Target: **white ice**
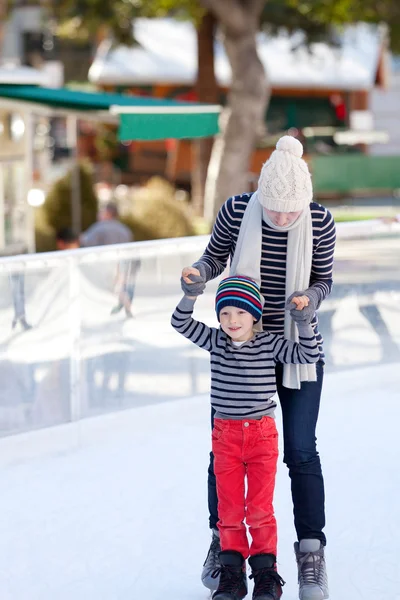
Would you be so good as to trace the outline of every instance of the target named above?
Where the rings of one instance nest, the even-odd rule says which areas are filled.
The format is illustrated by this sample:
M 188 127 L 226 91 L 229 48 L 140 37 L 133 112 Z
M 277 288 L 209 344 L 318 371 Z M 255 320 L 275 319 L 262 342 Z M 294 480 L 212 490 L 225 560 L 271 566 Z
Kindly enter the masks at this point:
M 198 579 L 209 542 L 207 518 L 206 473 L 210 443 L 208 398 L 201 396 L 136 409 L 24 435 L 24 443 L 34 457 L 6 464 L 5 455 L 23 439 L 17 435 L 0 441 L 0 580 L 0 600 L 205 600 L 209 595 Z M 399 453 L 399 365 L 393 364 L 327 375 L 320 416 L 318 436 L 326 483 L 327 503 L 327 562 L 332 600 L 400 600 L 400 573 L 398 569 L 400 552 Z M 293 548 L 294 534 L 289 483 L 286 468 L 281 462 L 278 474 L 275 505 L 279 528 L 279 570 L 286 582 L 283 599 L 297 599 Z M 71 434 L 79 442 L 71 446 L 54 443 Z M 91 427 L 96 427 L 96 434 L 83 435 Z M 54 448 L 50 453 L 50 437 Z

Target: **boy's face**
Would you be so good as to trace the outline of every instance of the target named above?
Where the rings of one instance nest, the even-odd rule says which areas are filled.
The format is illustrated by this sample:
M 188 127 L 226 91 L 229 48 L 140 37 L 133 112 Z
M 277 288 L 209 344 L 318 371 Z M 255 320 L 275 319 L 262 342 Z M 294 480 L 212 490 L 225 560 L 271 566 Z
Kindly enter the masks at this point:
M 253 316 L 248 312 L 240 308 L 227 306 L 223 308 L 220 312 L 219 316 L 221 327 L 226 334 L 234 341 L 245 341 L 250 340 L 253 336 L 253 326 L 255 321 Z

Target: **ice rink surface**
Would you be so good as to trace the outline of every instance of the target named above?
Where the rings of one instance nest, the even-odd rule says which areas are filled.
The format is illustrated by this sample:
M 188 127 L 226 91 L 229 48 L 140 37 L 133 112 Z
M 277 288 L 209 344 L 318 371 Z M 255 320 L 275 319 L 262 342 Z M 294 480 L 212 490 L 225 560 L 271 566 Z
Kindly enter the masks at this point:
M 123 316 L 109 317 L 115 298 L 111 283 L 118 257 L 86 262 L 68 253 L 69 271 L 59 255 L 25 272 L 26 314 L 33 327 L 28 332 L 10 330 L 13 313 L 7 271 L 0 276 L 0 549 L 0 600 L 206 600 L 210 597 L 200 581 L 201 569 L 209 544 L 206 484 L 210 440 L 209 373 L 207 353 L 192 347 L 169 326 L 170 315 L 179 297 L 179 275 L 181 267 L 192 262 L 202 251 L 197 247 L 183 253 L 177 246 L 177 254 L 143 257 L 133 307 L 136 318 L 127 322 Z M 400 374 L 400 237 L 358 241 L 341 241 L 336 252 L 335 284 L 332 295 L 323 303 L 319 316 L 328 362 L 317 435 L 326 485 L 327 505 L 327 563 L 332 600 L 400 600 L 400 472 L 399 468 Z M 297 599 L 292 507 L 287 469 L 280 461 L 275 499 L 279 531 L 279 572 L 286 581 L 283 600 Z M 198 300 L 197 316 L 213 325 L 213 289 Z
M 198 577 L 209 542 L 207 523 L 206 472 L 210 441 L 208 400 L 206 396 L 126 410 L 123 423 L 108 416 L 97 417 L 104 422 L 101 434 L 70 449 L 3 467 L 0 474 L 1 511 L 0 516 L 0 600 L 155 600 L 202 600 L 208 597 Z M 400 555 L 399 450 L 399 364 L 327 374 L 318 431 L 327 491 L 327 561 L 332 600 L 400 600 L 400 576 L 398 561 Z M 286 467 L 280 463 L 275 500 L 279 531 L 279 571 L 286 581 L 283 597 L 288 600 L 296 599 L 296 575 L 293 548 L 294 534 L 289 484 Z

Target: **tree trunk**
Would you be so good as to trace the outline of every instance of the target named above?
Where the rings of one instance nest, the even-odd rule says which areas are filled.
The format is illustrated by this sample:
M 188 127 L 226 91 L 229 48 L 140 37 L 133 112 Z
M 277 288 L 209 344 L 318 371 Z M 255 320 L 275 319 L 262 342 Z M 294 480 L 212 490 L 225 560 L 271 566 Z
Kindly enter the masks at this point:
M 199 101 L 214 104 L 219 102 L 219 91 L 215 75 L 214 60 L 214 36 L 216 24 L 216 20 L 214 16 L 211 12 L 207 12 L 197 30 L 198 56 L 198 68 L 196 88 L 197 96 Z M 196 214 L 203 216 L 204 210 L 204 197 L 208 166 L 210 159 L 213 143 L 213 138 L 203 138 L 192 141 L 192 162 L 193 166 L 192 171 L 191 189 L 192 195 L 192 205 Z
M 259 19 L 264 2 L 250 0 L 245 8 L 241 2 L 230 2 L 231 11 L 226 10 L 225 0 L 213 0 L 213 5 L 224 35 L 224 44 L 232 71 L 232 80 L 226 108 L 221 118 L 221 132 L 214 144 L 207 177 L 205 204 L 205 216 L 209 221 L 213 221 L 219 209 L 228 197 L 248 191 L 249 185 L 249 164 L 256 140 L 264 122 L 266 108 L 270 93 L 264 68 L 258 56 L 256 46 L 256 36 L 259 25 Z

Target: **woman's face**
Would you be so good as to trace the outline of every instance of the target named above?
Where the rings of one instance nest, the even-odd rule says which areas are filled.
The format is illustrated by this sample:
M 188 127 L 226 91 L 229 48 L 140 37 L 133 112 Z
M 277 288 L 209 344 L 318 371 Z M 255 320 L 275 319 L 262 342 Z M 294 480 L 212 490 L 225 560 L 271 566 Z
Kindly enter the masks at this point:
M 302 212 L 303 211 L 291 212 L 281 212 L 273 211 L 268 209 L 264 209 L 270 220 L 277 226 L 282 227 L 288 226 L 295 222 Z

